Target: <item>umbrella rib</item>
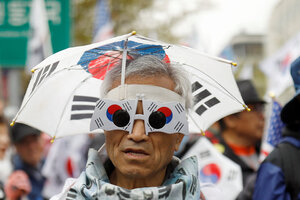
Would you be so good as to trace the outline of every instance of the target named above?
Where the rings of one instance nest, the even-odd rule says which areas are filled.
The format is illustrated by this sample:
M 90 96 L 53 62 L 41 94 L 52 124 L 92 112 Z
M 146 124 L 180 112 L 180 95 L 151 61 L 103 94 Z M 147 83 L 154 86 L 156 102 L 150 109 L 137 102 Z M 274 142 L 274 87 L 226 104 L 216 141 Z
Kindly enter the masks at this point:
M 245 105 L 241 102 L 231 93 L 223 86 L 217 81 L 213 78 L 207 74 L 203 71 L 199 69 L 194 67 L 194 66 L 186 64 L 184 65 L 186 65 L 193 68 L 197 70 L 203 74 L 205 75 L 212 80 L 218 85 L 225 91 L 235 100 L 239 103 L 244 106 Z M 198 76 L 195 74 L 194 74 L 194 75 Z
M 21 112 L 26 106 L 32 97 L 38 90 L 43 84 L 38 84 L 40 85 L 37 85 L 34 91 L 32 91 L 27 100 L 24 104 L 19 110 L 13 120 L 13 122 L 17 120 L 18 117 Z M 55 72 L 54 72 L 48 76 L 42 81 L 44 82 L 50 79 L 50 77 L 54 76 L 54 75 L 63 71 L 68 70 L 67 68 L 62 68 L 64 69 L 59 70 Z M 43 69 L 42 67 L 41 71 Z
M 188 112 L 188 115 L 193 122 L 203 135 L 204 132 L 200 127 L 198 124 L 190 114 Z M 200 117 L 201 117 L 201 116 L 200 115 Z

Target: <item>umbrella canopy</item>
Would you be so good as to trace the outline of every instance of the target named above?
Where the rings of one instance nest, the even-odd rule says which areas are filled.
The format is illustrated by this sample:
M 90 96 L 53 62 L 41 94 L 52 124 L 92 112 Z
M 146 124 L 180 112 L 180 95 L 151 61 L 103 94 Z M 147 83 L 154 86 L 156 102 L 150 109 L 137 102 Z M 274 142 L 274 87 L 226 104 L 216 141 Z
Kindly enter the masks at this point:
M 108 70 L 117 64 L 121 64 L 125 67 L 126 60 L 134 59 L 140 56 L 147 55 L 153 55 L 173 64 L 178 64 L 190 73 L 195 104 L 193 108 L 189 113 L 189 120 L 198 130 L 193 130 L 190 132 L 197 132 L 206 130 L 212 123 L 225 116 L 242 110 L 246 108 L 235 81 L 232 71 L 232 62 L 215 57 L 208 56 L 190 48 L 164 43 L 132 33 L 114 38 L 102 42 L 89 45 L 70 48 L 59 52 L 49 57 L 32 69 L 33 73 L 21 106 L 13 121 L 27 124 L 43 131 L 54 137 L 60 137 L 70 135 L 85 133 L 91 133 L 90 128 L 90 122 L 96 103 L 99 99 L 100 95 L 100 86 Z M 98 129 L 92 132 L 100 132 Z

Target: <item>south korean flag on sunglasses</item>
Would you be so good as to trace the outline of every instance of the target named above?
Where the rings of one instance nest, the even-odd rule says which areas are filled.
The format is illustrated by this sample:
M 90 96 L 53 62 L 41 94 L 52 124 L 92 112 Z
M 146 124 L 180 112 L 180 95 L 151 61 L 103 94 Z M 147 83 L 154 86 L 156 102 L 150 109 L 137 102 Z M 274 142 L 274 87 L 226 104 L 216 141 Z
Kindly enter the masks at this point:
M 131 133 L 133 128 L 134 120 L 144 120 L 146 134 L 153 132 L 161 132 L 169 134 L 180 133 L 187 135 L 189 132 L 186 112 L 184 107 L 185 103 L 184 99 L 178 94 L 168 89 L 151 85 L 137 85 L 131 84 L 129 85 L 122 85 L 109 91 L 105 98 L 99 100 L 96 105 L 91 121 L 90 130 L 102 129 L 107 131 L 114 130 L 123 130 Z M 142 101 L 143 109 L 143 114 L 136 114 L 138 101 Z

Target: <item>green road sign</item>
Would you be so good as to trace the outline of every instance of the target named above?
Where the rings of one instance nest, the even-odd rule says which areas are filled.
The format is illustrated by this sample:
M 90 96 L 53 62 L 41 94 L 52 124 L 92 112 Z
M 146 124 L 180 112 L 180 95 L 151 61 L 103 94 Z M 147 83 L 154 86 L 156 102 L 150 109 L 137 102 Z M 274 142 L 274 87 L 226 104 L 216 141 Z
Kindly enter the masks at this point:
M 29 34 L 29 19 L 31 4 L 31 0 L 1 0 L 0 3 L 0 67 L 8 68 L 15 67 L 22 68 L 25 66 L 27 53 L 27 42 Z M 52 47 L 54 53 L 66 48 L 70 46 L 70 9 L 69 0 L 45 0 L 50 31 L 51 33 Z

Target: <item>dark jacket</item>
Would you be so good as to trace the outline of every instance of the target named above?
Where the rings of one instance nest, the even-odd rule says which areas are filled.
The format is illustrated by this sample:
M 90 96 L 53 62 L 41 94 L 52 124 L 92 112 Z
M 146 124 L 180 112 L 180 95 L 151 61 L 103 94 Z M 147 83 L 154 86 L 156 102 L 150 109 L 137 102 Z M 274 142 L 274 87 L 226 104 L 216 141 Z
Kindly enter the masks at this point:
M 28 195 L 28 199 L 31 200 L 43 200 L 42 194 L 42 190 L 45 182 L 45 178 L 42 175 L 41 171 L 44 161 L 41 162 L 38 168 L 33 167 L 23 162 L 19 156 L 17 155 L 15 155 L 13 159 L 14 170 L 23 170 L 29 177 L 32 189 L 30 193 Z
M 273 199 L 280 200 L 300 200 L 300 172 L 299 174 L 300 166 L 300 133 L 286 129 L 284 129 L 283 134 L 284 138 L 279 144 L 269 155 L 264 161 L 261 165 L 258 171 L 254 194 L 253 199 L 260 199 L 269 200 Z

